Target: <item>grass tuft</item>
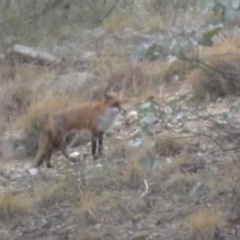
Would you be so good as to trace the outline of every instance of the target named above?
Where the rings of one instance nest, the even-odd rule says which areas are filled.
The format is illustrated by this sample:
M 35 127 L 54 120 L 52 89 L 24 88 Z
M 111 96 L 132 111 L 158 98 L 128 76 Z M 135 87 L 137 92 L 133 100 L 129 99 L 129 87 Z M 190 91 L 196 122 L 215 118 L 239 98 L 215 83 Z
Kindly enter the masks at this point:
M 99 83 L 93 94 L 96 99 L 99 95 L 102 96 L 103 92 L 110 90 L 118 92 L 120 91 L 124 93 L 125 95 L 129 95 L 133 96 L 137 94 L 145 92 L 151 85 L 151 78 L 146 74 L 146 70 L 144 64 L 133 64 L 128 60 L 124 58 L 120 59 L 115 56 L 110 56 L 106 57 L 102 57 L 95 60 L 94 63 L 95 73 L 98 78 Z
M 149 32 L 153 33 L 161 31 L 161 28 L 162 30 L 164 26 L 163 25 L 163 21 L 160 15 L 156 15 L 156 14 L 154 15 L 150 15 L 147 17 L 145 25 L 146 25 L 149 30 Z
M 168 83 L 173 83 L 176 76 L 180 79 L 178 80 L 182 80 L 188 72 L 192 69 L 193 69 L 193 64 L 189 63 L 185 61 L 182 61 L 178 59 L 175 59 L 175 60 L 168 64 L 165 65 L 163 69 L 163 73 L 162 76 L 163 82 Z
M 164 188 L 169 190 L 171 189 L 181 194 L 184 192 L 189 192 L 192 188 L 194 184 L 198 181 L 199 177 L 197 174 L 186 174 L 178 172 L 174 174 L 165 182 L 164 183 Z
M 24 198 L 20 196 L 18 196 L 10 192 L 6 192 L 8 193 L 2 193 L 0 196 L 0 211 L 1 221 L 10 221 L 26 214 L 27 212 L 28 207 Z
M 214 211 L 210 209 L 200 209 L 195 213 L 191 214 L 188 218 L 188 222 L 192 231 L 192 237 L 197 240 L 203 239 L 208 240 L 214 239 L 214 235 L 216 231 L 223 228 L 225 223 L 224 219 L 221 213 L 219 212 Z
M 138 188 L 145 176 L 145 171 L 141 165 L 140 164 L 138 158 L 133 158 L 128 161 L 126 166 L 124 170 L 123 179 L 125 183 L 127 183 L 128 186 L 132 188 Z
M 87 189 L 85 189 L 85 191 L 80 193 L 78 196 L 78 200 L 77 205 L 79 216 L 83 218 L 84 221 L 87 225 L 92 224 L 96 222 L 96 218 L 97 202 L 95 194 L 89 190 Z
M 105 19 L 102 25 L 103 28 L 106 32 L 111 33 L 112 33 L 123 30 L 128 27 L 138 28 L 136 27 L 140 26 L 138 20 L 129 14 L 115 14 L 109 17 L 110 18 Z
M 33 94 L 31 89 L 27 84 L 21 83 L 23 84 L 11 84 L 7 86 L 2 89 L 1 98 L 1 111 L 5 118 L 9 121 L 14 120 L 19 116 L 22 114 L 24 114 L 31 102 L 32 94 Z
M 80 211 L 84 214 L 90 215 L 90 216 L 94 215 L 94 213 L 96 210 L 96 205 L 95 196 L 92 192 L 88 191 L 87 191 L 83 193 L 80 193 L 79 197 L 80 201 Z
M 176 140 L 176 138 L 169 136 L 171 137 L 165 136 L 164 136 L 156 139 L 156 147 L 158 151 L 161 156 L 170 157 L 172 157 L 180 153 L 183 148 L 183 144 L 180 143 L 180 141 Z
M 74 196 L 76 196 L 76 187 L 73 182 L 68 179 L 65 179 L 56 184 L 51 187 L 48 187 L 46 190 L 45 188 L 38 193 L 36 201 L 37 206 L 41 208 L 50 208 L 58 203 L 62 202 L 65 200 Z
M 180 156 L 178 156 L 174 158 L 170 159 L 173 160 L 169 163 L 170 162 L 165 162 L 162 164 L 160 169 L 161 173 L 167 176 L 173 173 L 178 172 L 180 167 L 184 165 L 188 160 L 188 156 L 184 155 Z
M 239 71 L 240 63 L 240 49 L 232 39 L 228 39 L 223 42 L 219 43 L 203 52 L 201 57 L 204 64 L 201 68 L 193 70 L 187 77 L 191 84 L 193 90 L 194 98 L 202 100 L 207 99 L 215 100 L 220 97 L 224 97 L 229 95 L 233 95 L 240 96 L 240 76 Z

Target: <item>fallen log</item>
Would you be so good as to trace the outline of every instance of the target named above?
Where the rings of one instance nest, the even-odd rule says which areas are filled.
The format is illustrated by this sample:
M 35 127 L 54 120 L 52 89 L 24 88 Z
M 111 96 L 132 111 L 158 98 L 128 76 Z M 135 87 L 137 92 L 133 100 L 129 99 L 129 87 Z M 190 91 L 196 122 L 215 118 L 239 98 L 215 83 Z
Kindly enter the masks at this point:
M 62 63 L 62 59 L 58 59 L 58 58 L 52 55 L 35 48 L 23 45 L 16 44 L 12 46 L 14 47 L 9 48 L 6 54 L 6 59 L 12 62 L 13 63 L 23 63 L 36 64 L 41 66 L 45 66 L 58 65 Z

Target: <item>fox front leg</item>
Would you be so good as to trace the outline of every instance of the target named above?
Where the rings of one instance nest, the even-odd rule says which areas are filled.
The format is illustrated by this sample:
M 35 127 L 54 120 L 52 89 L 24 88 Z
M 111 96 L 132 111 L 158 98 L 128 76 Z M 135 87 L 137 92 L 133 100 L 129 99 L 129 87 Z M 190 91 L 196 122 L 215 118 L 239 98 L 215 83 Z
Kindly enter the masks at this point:
M 98 156 L 103 157 L 103 138 L 104 134 L 102 131 L 100 134 L 99 132 L 98 141 Z
M 91 148 L 91 152 L 94 160 L 97 160 L 97 156 L 98 158 L 97 153 L 97 138 L 96 137 L 92 137 Z

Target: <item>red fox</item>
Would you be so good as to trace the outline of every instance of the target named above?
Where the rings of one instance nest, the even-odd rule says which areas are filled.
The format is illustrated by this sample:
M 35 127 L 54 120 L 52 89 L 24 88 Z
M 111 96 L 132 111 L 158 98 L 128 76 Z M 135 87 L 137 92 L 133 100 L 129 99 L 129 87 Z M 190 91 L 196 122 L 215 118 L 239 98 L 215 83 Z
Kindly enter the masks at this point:
M 47 117 L 46 122 L 45 120 L 44 128 L 39 137 L 38 150 L 35 159 L 36 162 L 35 167 L 39 167 L 45 161 L 47 169 L 52 167 L 50 162 L 51 156 L 54 150 L 60 148 L 62 151 L 62 153 L 68 160 L 73 161 L 73 159 L 69 157 L 66 150 L 67 144 L 67 138 L 69 134 L 74 131 L 89 130 L 91 133 L 91 152 L 95 161 L 99 156 L 102 156 L 103 140 L 103 136 L 105 132 L 114 122 L 116 118 L 121 111 L 125 111 L 122 107 L 123 100 L 116 92 L 110 92 L 105 94 L 104 99 L 100 101 L 86 103 L 74 108 L 69 108 L 55 114 L 51 117 Z

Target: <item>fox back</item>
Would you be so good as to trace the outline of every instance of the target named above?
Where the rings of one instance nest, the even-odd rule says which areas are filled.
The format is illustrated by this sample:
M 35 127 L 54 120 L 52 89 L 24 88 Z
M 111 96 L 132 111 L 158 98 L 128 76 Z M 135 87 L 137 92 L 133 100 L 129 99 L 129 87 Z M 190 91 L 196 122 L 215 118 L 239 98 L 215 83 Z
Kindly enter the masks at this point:
M 53 141 L 61 138 L 68 132 L 72 130 L 78 130 L 76 131 L 85 130 L 89 130 L 92 132 L 104 132 L 111 127 L 121 110 L 122 99 L 115 93 L 108 93 L 103 101 L 85 103 L 78 107 L 72 108 L 67 109 L 55 114 L 49 121 L 51 131 L 53 136 Z

